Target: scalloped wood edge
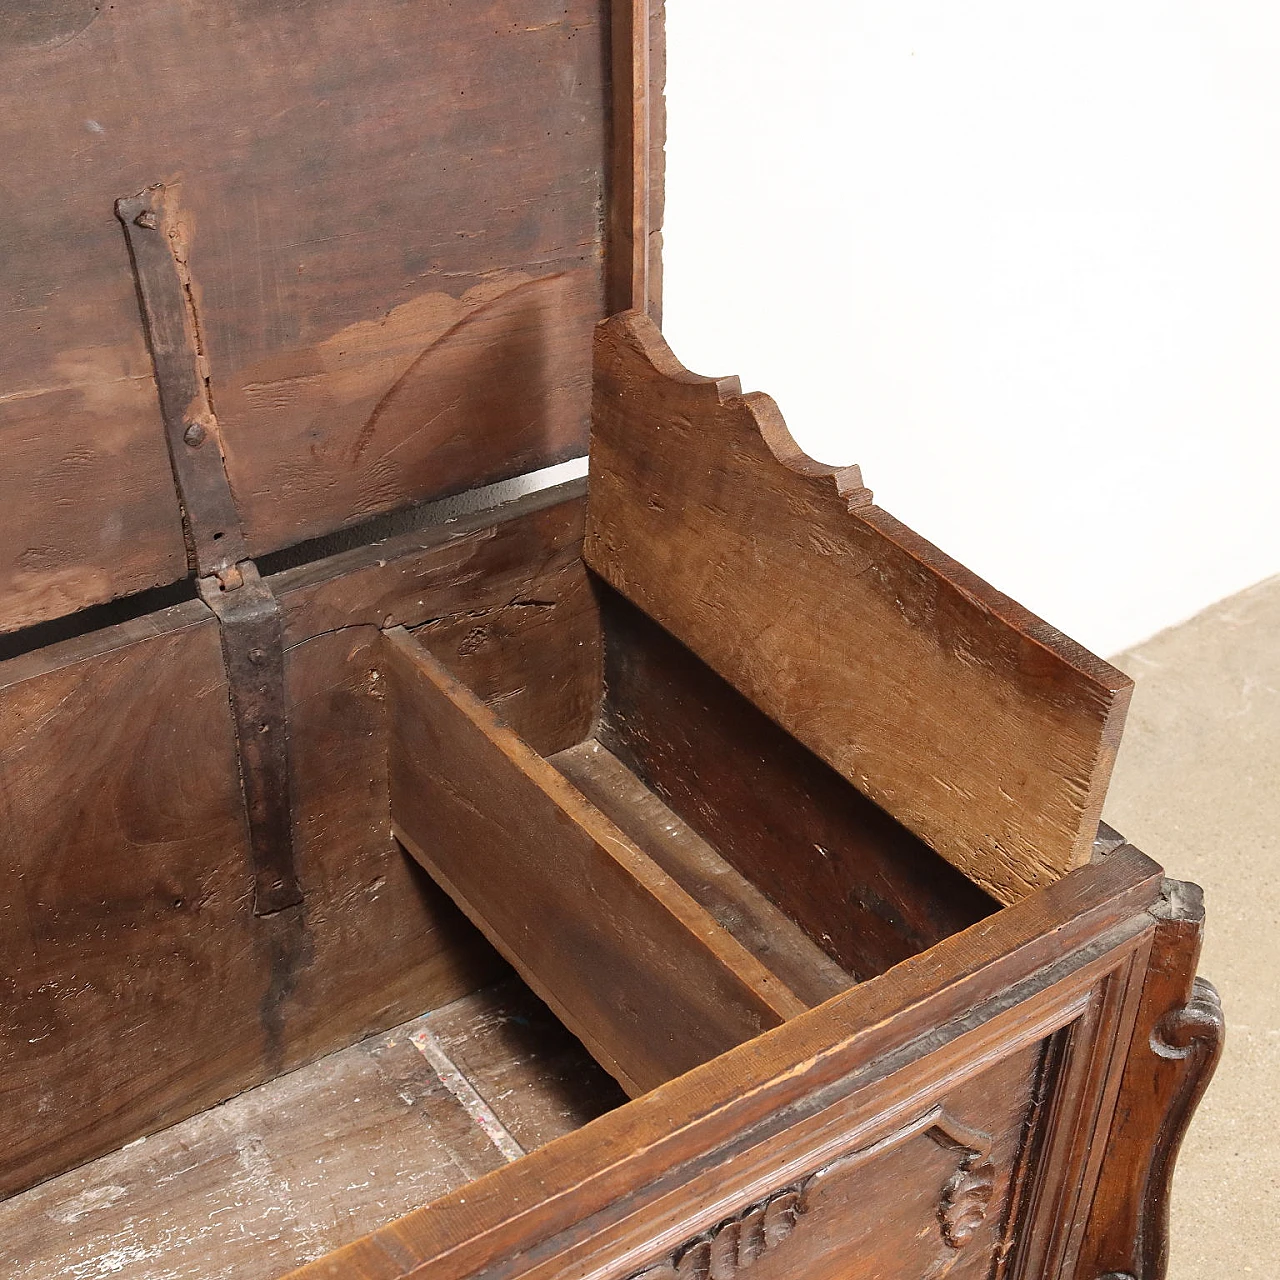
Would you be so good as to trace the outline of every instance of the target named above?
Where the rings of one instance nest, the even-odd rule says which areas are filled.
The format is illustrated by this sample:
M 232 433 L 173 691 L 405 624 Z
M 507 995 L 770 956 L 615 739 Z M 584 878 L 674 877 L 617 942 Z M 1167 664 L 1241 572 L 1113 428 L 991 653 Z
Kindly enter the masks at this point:
M 1132 686 L 1131 680 L 969 572 L 874 504 L 857 467 L 830 467 L 808 457 L 793 440 L 773 399 L 761 393 L 743 394 L 738 378 L 703 378 L 684 369 L 647 316 L 627 311 L 601 323 L 596 332 L 593 417 L 585 558 L 594 571 L 657 620 L 764 711 L 1005 905 L 1088 862 Z

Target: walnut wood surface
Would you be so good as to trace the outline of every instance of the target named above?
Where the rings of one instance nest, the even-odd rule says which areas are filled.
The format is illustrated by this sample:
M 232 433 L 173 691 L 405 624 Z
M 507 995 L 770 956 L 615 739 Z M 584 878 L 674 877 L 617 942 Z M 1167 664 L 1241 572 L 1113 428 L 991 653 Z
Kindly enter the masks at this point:
M 0 970 L 4 975 L 3 1104 L 0 1108 L 0 1195 L 171 1121 L 232 1091 L 225 1082 L 262 1079 L 266 1059 L 284 1056 L 272 972 L 281 972 L 292 937 L 272 924 L 254 928 L 248 858 L 217 628 L 202 604 L 171 610 L 166 630 L 94 653 L 73 641 L 68 662 L 17 680 L 11 663 L 0 669 L 0 704 L 7 729 L 1 757 Z
M 607 309 L 610 314 L 634 308 L 645 312 L 661 323 L 661 229 L 664 203 L 665 81 L 665 0 L 610 0 L 611 75 L 613 123 L 610 142 L 611 175 L 606 282 Z
M 1099 1190 L 1093 1204 L 1079 1274 L 1121 1280 L 1163 1280 L 1168 1268 L 1169 1196 L 1174 1164 L 1185 1131 L 1216 1067 L 1223 1046 L 1224 1022 L 1220 1001 L 1212 984 L 1195 976 L 1204 925 L 1203 898 L 1197 885 L 1166 879 L 1162 897 L 1151 909 L 1157 924 L 1152 955 L 1114 1124 L 1106 1142 L 1107 1157 Z
M 182 529 L 132 273 L 113 202 L 158 182 L 170 188 L 235 501 L 255 555 L 432 495 L 465 488 L 585 452 L 589 412 L 591 327 L 607 311 L 605 273 L 616 247 L 606 230 L 618 201 L 645 214 L 650 296 L 656 312 L 662 195 L 662 3 L 638 3 L 634 33 L 614 21 L 610 0 L 419 5 L 408 0 L 322 0 L 316 5 L 223 0 L 196 6 L 146 0 L 127 5 L 5 0 L 0 6 L 0 147 L 14 200 L 0 236 L 0 439 L 8 476 L 0 510 L 0 631 L 23 626 L 184 575 Z M 649 141 L 636 172 L 615 162 L 639 135 Z M 611 68 L 611 31 L 619 47 L 618 103 Z
M 386 633 L 382 663 L 387 673 L 392 824 L 397 836 L 600 1061 L 634 1096 L 758 1034 L 805 1007 L 600 812 L 402 629 Z
M 12 1192 L 474 988 L 502 968 L 490 948 L 392 840 L 389 824 L 384 711 L 373 648 L 384 622 L 416 624 L 478 610 L 495 620 L 514 597 L 551 599 L 566 563 L 576 564 L 582 524 L 581 484 L 275 576 L 284 617 L 298 862 L 304 907 L 254 922 L 252 881 L 216 624 L 204 604 L 193 602 L 0 663 L 0 715 L 7 729 L 0 751 L 0 1019 L 0 1194 Z
M 997 906 L 988 896 L 778 726 L 644 614 L 608 588 L 597 583 L 604 626 L 606 695 L 599 738 L 727 861 L 782 908 L 845 968 L 860 978 L 872 976 L 990 914 Z
M 1002 902 L 1011 902 L 1088 860 L 1132 682 L 960 567 L 871 503 L 856 468 L 824 468 L 799 451 L 768 396 L 742 396 L 736 379 L 701 379 L 680 367 L 650 320 L 628 312 L 597 329 L 587 562 L 809 747 Z
M 509 980 L 277 1079 L 220 1106 L 0 1204 L 0 1265 L 7 1280 L 74 1280 L 120 1274 L 130 1280 L 217 1279 L 276 1280 L 284 1271 L 345 1243 L 420 1203 L 460 1187 L 509 1161 L 475 1117 L 470 1115 L 417 1045 L 427 1034 L 504 1128 L 529 1152 L 625 1101 L 616 1085 L 520 983 Z
M 589 800 L 792 992 L 811 1007 L 850 987 L 854 980 L 754 885 L 736 872 L 722 857 L 597 739 L 591 738 L 549 759 Z
M 413 629 L 414 639 L 435 656 L 536 751 L 547 756 L 582 741 L 597 718 L 602 692 L 602 662 L 600 620 L 595 597 L 576 545 L 548 564 L 525 566 L 522 581 L 492 604 L 479 600 L 478 607 L 454 611 L 432 619 Z M 575 511 L 574 527 L 580 534 L 582 507 Z
M 1005 1057 L 985 1075 L 951 1090 L 943 1104 L 915 1111 L 906 1122 L 845 1150 L 783 1191 L 680 1244 L 663 1261 L 636 1274 L 633 1280 L 691 1280 L 698 1277 L 734 1277 L 749 1272 L 753 1280 L 882 1280 L 886 1277 L 940 1280 L 941 1276 L 987 1278 L 1000 1238 L 1024 1125 L 1032 1106 L 1041 1046 L 1035 1045 Z M 794 1196 L 788 1217 L 779 1221 L 771 1206 Z
M 1052 1151 L 1053 1168 L 1030 1163 L 1031 1182 L 1087 1184 L 1077 1139 L 1107 1119 L 1108 1083 L 1124 1063 L 1112 1048 L 1132 1028 L 1134 972 L 1140 972 L 1154 924 L 1146 912 L 1160 886 L 1158 867 L 1125 845 L 1108 861 L 1073 872 L 1054 885 L 912 959 L 520 1161 L 298 1272 L 297 1280 L 430 1280 L 468 1276 L 613 1280 L 645 1270 L 696 1237 L 843 1155 L 889 1140 L 883 1152 L 900 1150 L 905 1129 L 920 1133 L 974 1081 L 975 1108 L 957 1104 L 952 1119 L 1000 1144 L 1012 1137 L 1000 1110 L 1018 1093 L 987 1073 L 1046 1040 L 1057 1065 L 1049 1084 L 1027 1056 L 1019 1089 L 1050 1087 L 1050 1098 L 1032 1112 L 1042 1130 L 1057 1113 L 1067 1140 Z M 934 1183 L 932 1204 L 910 1191 L 883 1219 L 886 1241 L 937 1229 L 945 1191 Z M 1069 1236 L 1071 1223 L 1054 1219 L 1035 1195 L 1022 1195 L 1024 1220 L 1009 1222 L 998 1208 L 985 1219 L 999 1257 L 1009 1258 L 1016 1237 L 1039 1213 L 1050 1238 Z M 861 1271 L 842 1234 L 862 1229 L 851 1213 L 799 1257 L 804 1264 L 832 1265 L 825 1251 L 835 1249 L 853 1276 L 894 1274 Z M 1029 1165 L 1022 1153 L 1000 1158 L 1002 1187 Z M 994 1259 L 984 1243 L 966 1265 L 985 1276 Z M 1066 1280 L 1066 1272 L 1022 1272 L 1023 1280 Z M 940 1261 L 954 1265 L 969 1246 L 939 1249 Z M 1067 1093 L 1082 1102 L 1073 1111 L 1057 1103 Z M 903 1186 L 887 1169 L 889 1187 Z

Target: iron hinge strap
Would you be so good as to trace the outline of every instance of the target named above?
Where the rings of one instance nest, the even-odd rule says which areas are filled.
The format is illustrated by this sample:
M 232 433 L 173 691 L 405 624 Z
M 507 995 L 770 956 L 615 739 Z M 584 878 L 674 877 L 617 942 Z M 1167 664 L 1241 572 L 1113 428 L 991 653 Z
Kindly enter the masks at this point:
M 116 202 L 115 211 L 125 230 L 155 373 L 170 459 L 181 505 L 189 558 L 197 575 L 203 577 L 227 569 L 247 558 L 247 547 L 227 475 L 206 370 L 184 247 L 170 213 L 165 187 L 158 185 Z
M 294 864 L 282 625 L 279 604 L 251 560 L 225 467 L 185 250 L 163 184 L 116 201 L 115 213 L 124 227 L 153 366 L 190 563 L 196 574 L 198 593 L 218 618 L 237 747 L 240 779 L 254 869 L 256 915 L 268 915 L 302 901 Z
M 197 580 L 198 593 L 218 618 L 236 737 L 242 789 L 254 862 L 256 914 L 265 916 L 302 901 L 293 858 L 289 755 L 282 623 L 280 605 L 252 562 L 247 560 L 222 575 L 210 575 Z

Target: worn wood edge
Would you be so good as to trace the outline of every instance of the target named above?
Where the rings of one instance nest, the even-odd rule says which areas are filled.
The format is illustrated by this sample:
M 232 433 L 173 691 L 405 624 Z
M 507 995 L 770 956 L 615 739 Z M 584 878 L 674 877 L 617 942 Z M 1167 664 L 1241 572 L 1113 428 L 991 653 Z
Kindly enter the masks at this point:
M 649 143 L 648 203 L 648 278 L 647 311 L 656 324 L 661 324 L 663 300 L 663 225 L 665 212 L 666 120 L 666 0 L 651 0 L 649 11 L 649 46 L 648 109 Z
M 796 996 L 610 820 L 575 785 L 503 723 L 497 715 L 401 627 L 382 633 L 382 660 L 431 683 L 460 710 L 475 729 L 503 754 L 509 764 L 544 792 L 568 822 L 580 829 L 669 915 L 677 921 L 686 933 L 760 1002 L 763 1008 L 781 1020 L 803 1013 L 808 1006 Z M 481 912 L 454 891 L 450 893 L 478 927 L 489 933 Z M 582 1039 L 577 1020 L 565 1015 L 553 991 L 543 997 Z M 507 956 L 534 989 L 547 985 L 526 972 L 518 956 Z M 439 872 L 428 854 L 423 865 L 435 876 Z M 393 829 L 402 834 L 403 827 L 392 814 Z M 411 835 L 410 851 L 423 846 Z
M 608 340 L 630 347 L 663 380 L 701 393 L 720 408 L 745 411 L 773 459 L 788 470 L 825 488 L 821 501 L 842 500 L 849 515 L 956 595 L 977 613 L 993 620 L 1053 661 L 1066 667 L 1091 690 L 1091 699 L 1100 713 L 1098 739 L 1088 771 L 1088 788 L 1079 805 L 1064 870 L 1084 865 L 1090 859 L 1133 688 L 1131 678 L 1004 594 L 875 504 L 857 465 L 835 466 L 814 460 L 794 440 L 774 399 L 761 392 L 743 394 L 738 377 L 704 377 L 684 368 L 651 318 L 636 309 L 607 318 L 597 326 L 597 351 Z M 583 555 L 588 565 L 625 595 L 629 595 L 627 583 L 616 580 L 608 565 L 607 536 L 589 504 Z M 978 867 L 956 862 L 1006 906 L 1020 894 L 997 877 L 980 877 Z M 1043 696 L 1024 689 L 1024 695 L 1034 700 Z M 877 802 L 885 803 L 884 795 L 869 792 Z
M 290 598 L 353 574 L 413 559 L 456 542 L 485 535 L 498 527 L 562 505 L 582 504 L 586 493 L 585 477 L 532 492 L 500 505 L 338 553 L 271 575 L 266 580 L 287 610 Z M 33 649 L 0 662 L 0 690 L 35 677 L 102 657 L 149 639 L 213 621 L 213 614 L 202 600 L 194 599 Z M 290 648 L 315 636 L 290 636 Z M 368 626 L 381 626 L 385 619 L 369 617 Z M 406 618 L 408 625 L 416 625 L 420 618 Z
M 0 663 L 0 689 L 6 689 L 42 675 L 99 659 L 136 644 L 193 627 L 214 622 L 214 615 L 200 599 L 195 599 L 19 654 Z
M 363 570 L 394 563 L 553 507 L 583 501 L 587 491 L 587 479 L 583 477 L 537 490 L 500 504 L 352 548 L 271 575 L 268 580 L 277 597 L 307 590 Z
M 397 1280 L 485 1235 L 502 1235 L 521 1219 L 553 1202 L 562 1206 L 527 1237 L 547 1238 L 610 1204 L 608 1186 L 588 1196 L 589 1185 L 626 1161 L 641 1160 L 634 1176 L 655 1176 L 687 1158 L 683 1148 L 696 1128 L 702 1149 L 785 1111 L 789 1098 L 835 1085 L 860 1063 L 881 1066 L 885 1054 L 913 1039 L 903 1028 L 919 1029 L 924 1053 L 961 1020 L 979 1017 L 989 1002 L 1017 998 L 1017 987 L 1043 967 L 1064 975 L 1091 961 L 1091 945 L 1104 953 L 1151 931 L 1147 909 L 1159 894 L 1161 868 L 1130 845 L 1121 846 L 1107 861 L 1073 871 L 1055 883 L 796 1018 L 650 1092 L 546 1148 L 545 1160 L 520 1162 L 469 1187 L 463 1195 L 443 1198 L 291 1275 L 287 1280 Z M 430 1243 L 429 1255 L 412 1243 L 419 1239 Z
M 653 238 L 661 223 L 662 204 L 653 202 L 653 168 L 659 166 L 658 186 L 661 191 L 662 139 L 664 117 L 653 109 L 654 100 L 661 97 L 665 74 L 661 8 L 656 16 L 651 0 L 609 0 L 610 53 L 610 132 L 605 274 L 607 309 L 610 313 L 634 308 L 660 313 L 660 267 L 655 271 L 654 256 L 660 252 L 660 241 Z

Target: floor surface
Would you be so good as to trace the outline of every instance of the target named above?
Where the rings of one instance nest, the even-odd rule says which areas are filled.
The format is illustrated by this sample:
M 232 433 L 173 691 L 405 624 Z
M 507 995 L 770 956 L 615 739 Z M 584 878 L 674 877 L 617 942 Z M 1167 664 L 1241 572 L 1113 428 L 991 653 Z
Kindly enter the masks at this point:
M 271 1280 L 584 1124 L 626 1100 L 620 1090 L 523 984 L 511 979 L 350 1047 L 0 1203 L 0 1278 L 10 1280 Z
M 1280 582 L 1280 576 L 1224 601 L 1114 659 L 1137 683 L 1104 817 L 1132 842 L 1163 864 L 1170 875 L 1199 882 L 1206 891 L 1207 931 L 1200 971 L 1220 988 L 1228 1034 L 1222 1062 L 1188 1134 L 1175 1179 L 1169 1280 L 1235 1280 L 1243 1276 L 1272 1277 L 1280 1247 L 1280 834 Z

